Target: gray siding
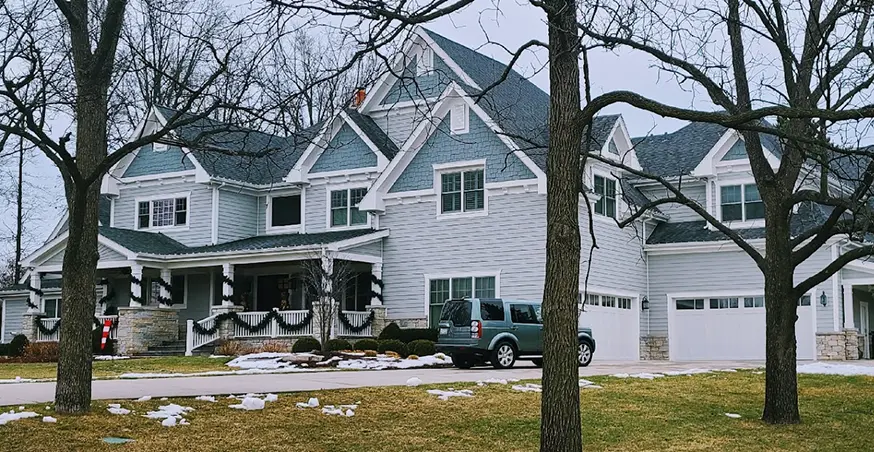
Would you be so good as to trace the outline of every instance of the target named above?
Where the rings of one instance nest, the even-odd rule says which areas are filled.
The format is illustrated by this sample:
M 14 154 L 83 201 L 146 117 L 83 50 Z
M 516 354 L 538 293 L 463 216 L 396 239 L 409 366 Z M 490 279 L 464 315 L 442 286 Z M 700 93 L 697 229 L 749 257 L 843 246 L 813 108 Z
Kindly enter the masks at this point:
M 399 192 L 428 189 L 433 188 L 434 174 L 433 165 L 482 159 L 486 159 L 485 183 L 530 179 L 536 177 L 516 155 L 507 155 L 512 152 L 489 127 L 471 111 L 470 116 L 469 133 L 460 135 L 449 135 L 449 115 L 445 116 L 434 133 L 428 139 L 391 188 L 389 192 Z
M 177 146 L 168 146 L 167 151 L 155 152 L 151 143 L 139 149 L 138 153 L 125 171 L 123 177 L 135 177 L 139 176 L 160 174 L 190 170 L 194 170 L 194 167 L 181 148 Z
M 642 315 L 641 328 L 641 335 L 667 335 L 667 296 L 679 293 L 717 291 L 764 292 L 764 282 L 762 274 L 747 254 L 741 251 L 722 251 L 716 252 L 663 255 L 649 255 L 650 293 L 650 310 Z M 829 298 L 828 306 L 822 307 L 816 300 L 817 330 L 822 331 L 832 330 L 832 312 L 834 300 L 832 298 L 831 281 L 829 280 L 816 287 L 815 293 L 819 296 L 824 290 Z M 796 284 L 830 261 L 830 252 L 822 249 L 797 269 L 795 278 Z
M 371 116 L 374 121 L 399 148 L 408 140 L 417 124 L 424 119 L 426 107 L 421 107 L 422 111 L 413 106 L 399 108 L 395 107 L 387 111 L 375 113 Z
M 24 298 L 11 298 L 5 300 L 5 316 L 3 319 L 5 331 L 5 336 L 0 338 L 0 342 L 6 343 L 11 341 L 14 335 L 13 333 L 21 333 L 24 319 L 24 315 L 27 310 L 26 299 Z
M 99 260 L 104 262 L 111 261 L 123 261 L 127 259 L 125 256 L 99 243 L 98 245 Z M 62 265 L 65 252 L 64 249 L 46 261 L 43 265 Z
M 317 185 L 311 185 L 305 188 L 305 233 L 311 233 L 324 232 L 326 229 L 327 215 L 326 211 L 327 207 L 327 184 L 319 184 Z
M 640 240 L 637 236 L 637 231 L 631 226 L 621 229 L 612 220 L 606 221 L 603 217 L 594 219 L 593 226 L 598 247 L 594 251 L 590 267 L 589 264 L 589 251 L 592 243 L 589 227 L 588 215 L 585 206 L 581 204 L 579 217 L 581 240 L 581 254 L 580 285 L 584 285 L 587 270 L 589 274 L 588 286 L 625 291 L 629 291 L 644 294 L 646 286 L 646 265 L 641 248 Z
M 311 173 L 327 172 L 360 168 L 377 167 L 377 156 L 351 128 L 348 124 L 344 124 L 321 154 L 310 170 Z
M 382 244 L 380 241 L 360 246 L 345 250 L 347 252 L 360 254 L 364 254 L 377 257 L 382 256 Z
M 187 229 L 179 228 L 162 229 L 160 232 L 188 246 L 200 246 L 209 244 L 211 240 L 212 200 L 212 190 L 205 185 L 196 183 L 179 183 L 143 187 L 129 186 L 121 186 L 119 197 L 116 202 L 115 217 L 115 227 L 127 229 L 135 229 L 136 197 L 150 197 L 164 195 L 172 195 L 178 193 L 190 193 L 188 220 L 188 225 Z
M 380 226 L 391 230 L 391 236 L 385 239 L 383 277 L 385 283 L 384 294 L 388 317 L 395 319 L 425 318 L 427 298 L 424 275 L 459 274 L 500 270 L 500 295 L 506 298 L 542 299 L 545 262 L 546 196 L 534 193 L 493 196 L 489 198 L 489 215 L 478 217 L 437 218 L 435 202 L 386 206 L 386 213 L 380 220 Z
M 433 56 L 434 70 L 418 77 L 416 71 L 416 57 L 403 69 L 400 79 L 395 82 L 381 102 L 381 105 L 390 105 L 399 102 L 429 98 L 439 96 L 452 80 L 457 82 L 458 78 L 454 73 L 437 55 Z
M 258 222 L 264 220 L 258 218 L 258 198 L 231 190 L 220 190 L 219 194 L 218 231 L 218 244 L 258 235 Z
M 256 200 L 255 209 L 255 213 L 256 235 L 264 235 L 266 232 L 266 210 L 267 196 L 258 196 Z M 306 205 L 302 208 L 306 209 Z
M 855 270 L 847 269 L 846 268 L 841 270 L 841 275 L 842 279 L 874 279 L 874 274 L 872 274 Z
M 670 216 L 670 222 L 704 221 L 701 217 L 690 208 L 679 204 L 670 203 L 658 206 L 659 210 Z M 706 206 L 706 188 L 704 184 L 688 186 L 686 186 L 680 191 L 685 195 L 691 199 L 696 201 L 703 206 Z M 662 199 L 671 196 L 665 188 L 641 188 L 643 193 L 652 200 Z

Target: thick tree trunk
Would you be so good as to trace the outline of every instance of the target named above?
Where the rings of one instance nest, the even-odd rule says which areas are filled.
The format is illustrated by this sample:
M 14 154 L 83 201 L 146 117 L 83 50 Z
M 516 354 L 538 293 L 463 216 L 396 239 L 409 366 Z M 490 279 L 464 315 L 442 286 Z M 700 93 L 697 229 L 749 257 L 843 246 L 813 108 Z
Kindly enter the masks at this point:
M 797 298 L 794 293 L 793 275 L 794 271 L 791 262 L 790 236 L 788 216 L 777 212 L 768 212 L 766 219 L 767 226 L 766 237 L 765 301 L 766 305 L 766 373 L 765 404 L 762 419 L 766 422 L 774 424 L 792 424 L 800 422 L 797 388 L 795 323 L 797 319 Z
M 61 413 L 83 413 L 89 411 L 91 398 L 92 352 L 91 338 L 92 324 L 96 303 L 95 290 L 97 261 L 98 205 L 100 178 L 89 187 L 81 187 L 71 184 L 66 187 L 69 216 L 69 233 L 63 263 L 63 277 L 61 325 L 60 330 L 60 355 L 55 399 L 57 411 Z M 76 156 L 77 166 L 83 174 L 89 174 L 106 155 L 107 149 L 106 127 L 107 123 L 106 90 L 91 91 L 80 88 L 77 101 L 76 134 Z
M 580 265 L 580 236 L 578 215 L 580 187 L 579 171 L 582 130 L 578 123 L 580 108 L 580 76 L 578 62 L 578 42 L 576 22 L 576 4 L 574 0 L 556 0 L 548 4 L 550 72 L 550 106 L 547 181 L 547 223 L 546 268 L 543 308 L 544 324 L 544 346 L 541 440 L 541 451 L 573 452 L 582 450 L 577 343 L 579 273 Z

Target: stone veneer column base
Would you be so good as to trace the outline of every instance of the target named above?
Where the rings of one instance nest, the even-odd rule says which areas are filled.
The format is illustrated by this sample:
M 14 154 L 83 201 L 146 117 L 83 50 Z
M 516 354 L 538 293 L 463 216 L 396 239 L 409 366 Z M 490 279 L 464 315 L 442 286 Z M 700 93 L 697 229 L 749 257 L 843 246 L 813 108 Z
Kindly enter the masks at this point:
M 386 307 L 382 305 L 372 305 L 365 308 L 373 312 L 374 312 L 374 319 L 371 325 L 371 331 L 374 338 L 378 337 L 388 323 L 386 317 Z
M 39 317 L 45 317 L 46 314 L 41 312 L 26 312 L 24 315 L 21 332 L 19 333 L 27 337 L 28 341 L 35 342 L 37 338 L 37 329 L 35 323 Z
M 668 338 L 663 336 L 645 336 L 640 338 L 640 360 L 669 360 L 669 353 Z
M 229 340 L 234 338 L 234 323 L 230 321 L 226 321 L 219 326 L 219 340 Z M 230 305 L 230 306 L 221 305 L 219 306 L 215 306 L 211 308 L 211 316 L 234 312 L 239 313 L 245 311 L 243 306 Z
M 119 307 L 118 342 L 118 353 L 124 355 L 136 354 L 147 351 L 149 346 L 159 345 L 165 342 L 179 340 L 178 311 L 174 309 L 163 308 L 148 306 L 140 307 Z
M 854 329 L 846 329 L 840 332 L 816 333 L 816 347 L 817 359 L 822 360 L 859 360 L 859 339 L 858 330 Z

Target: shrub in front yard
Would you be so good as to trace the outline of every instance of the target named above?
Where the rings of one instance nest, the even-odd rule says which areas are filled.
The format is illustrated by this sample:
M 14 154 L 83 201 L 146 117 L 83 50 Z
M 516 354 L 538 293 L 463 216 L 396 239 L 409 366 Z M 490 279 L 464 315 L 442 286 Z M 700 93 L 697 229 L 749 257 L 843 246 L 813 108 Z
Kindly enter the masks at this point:
M 377 350 L 379 353 L 394 352 L 401 356 L 406 356 L 406 344 L 405 344 L 399 340 L 393 339 L 389 339 L 387 340 L 379 340 Z
M 363 351 L 370 350 L 377 350 L 378 346 L 378 341 L 373 339 L 363 339 L 356 341 L 354 345 L 354 349 Z
M 400 329 L 400 336 L 398 339 L 406 343 L 410 343 L 419 340 L 425 340 L 435 342 L 438 340 L 438 330 L 435 328 L 411 328 L 407 329 Z
M 0 357 L 9 355 L 9 345 L 7 344 L 0 343 Z
M 400 340 L 400 334 L 401 329 L 396 323 L 392 322 L 385 326 L 381 333 L 380 333 L 377 340 L 390 340 L 394 339 L 396 340 Z
M 23 356 L 28 362 L 57 362 L 59 357 L 59 346 L 58 342 L 35 342 L 33 343 L 29 343 L 25 348 Z
M 290 348 L 288 344 L 283 342 L 277 341 L 268 341 L 261 345 L 259 349 L 260 353 L 261 352 L 285 353 L 289 352 Z
M 365 357 L 376 357 L 378 353 L 376 350 L 365 350 L 364 353 Z
M 215 349 L 215 353 L 219 355 L 236 356 L 244 355 L 252 352 L 252 348 L 246 344 L 238 341 L 226 340 L 218 344 Z
M 342 339 L 331 339 L 327 341 L 326 346 L 327 351 L 333 352 L 338 351 L 353 350 L 352 344 L 348 340 Z
M 304 337 L 295 341 L 292 347 L 292 352 L 298 353 L 309 352 L 314 352 L 312 351 L 320 352 L 322 349 L 321 343 L 316 339 L 312 337 Z
M 436 353 L 435 343 L 429 340 L 422 339 L 418 339 L 411 342 L 407 344 L 407 352 L 413 354 L 417 355 L 422 356 L 432 355 Z
M 12 341 L 10 343 L 8 352 L 9 356 L 14 357 L 19 357 L 23 355 L 26 347 L 30 342 L 26 336 L 20 334 L 13 337 Z

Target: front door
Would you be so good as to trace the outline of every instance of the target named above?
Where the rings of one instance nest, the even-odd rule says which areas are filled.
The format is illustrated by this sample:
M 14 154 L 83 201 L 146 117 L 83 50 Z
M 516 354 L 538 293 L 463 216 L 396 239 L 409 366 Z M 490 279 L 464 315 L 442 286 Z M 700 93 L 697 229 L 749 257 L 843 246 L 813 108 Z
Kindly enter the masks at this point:
M 542 325 L 538 318 L 533 306 L 529 304 L 510 304 L 511 317 L 512 325 L 511 330 L 516 336 L 519 342 L 520 354 L 538 354 L 542 353 Z
M 860 329 L 864 346 L 864 359 L 871 359 L 871 341 L 869 319 L 869 304 L 866 302 L 860 302 Z

